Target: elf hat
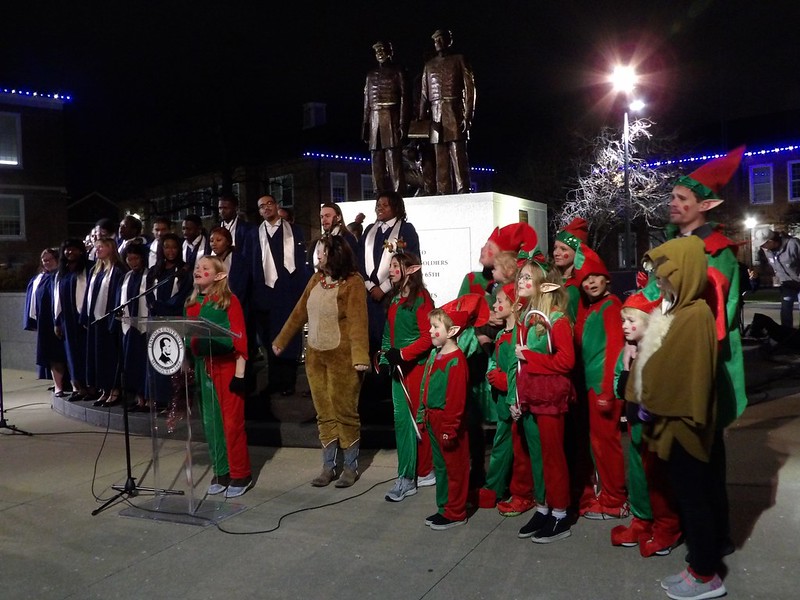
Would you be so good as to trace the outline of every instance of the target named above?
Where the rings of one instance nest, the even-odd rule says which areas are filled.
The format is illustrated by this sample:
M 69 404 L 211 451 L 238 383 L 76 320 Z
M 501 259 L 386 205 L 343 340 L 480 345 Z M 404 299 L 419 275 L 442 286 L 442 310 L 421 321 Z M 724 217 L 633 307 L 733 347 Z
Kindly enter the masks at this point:
M 588 243 L 588 224 L 586 220 L 580 217 L 576 217 L 556 234 L 556 240 L 565 244 L 577 252 L 582 243 L 584 245 Z
M 463 329 L 468 326 L 482 326 L 488 322 L 490 311 L 486 300 L 484 294 L 466 294 L 454 300 L 445 304 L 441 308 L 450 318 L 453 322 L 453 324 Z
M 605 264 L 596 252 L 585 246 L 581 248 L 583 255 L 583 260 L 579 267 L 576 260 L 575 267 L 575 279 L 580 283 L 590 275 L 602 275 L 610 279 L 610 275 Z
M 661 304 L 662 299 L 660 296 L 654 300 L 648 300 L 642 292 L 637 292 L 628 296 L 623 304 L 622 308 L 632 308 L 649 314 Z
M 513 305 L 517 300 L 517 282 L 511 282 L 504 285 L 501 289 L 505 294 L 508 298 Z
M 674 184 L 689 188 L 702 200 L 723 200 L 719 197 L 721 188 L 728 183 L 739 166 L 745 151 L 745 146 L 743 145 L 729 152 L 724 156 L 714 159 L 704 164 L 689 175 L 681 175 Z

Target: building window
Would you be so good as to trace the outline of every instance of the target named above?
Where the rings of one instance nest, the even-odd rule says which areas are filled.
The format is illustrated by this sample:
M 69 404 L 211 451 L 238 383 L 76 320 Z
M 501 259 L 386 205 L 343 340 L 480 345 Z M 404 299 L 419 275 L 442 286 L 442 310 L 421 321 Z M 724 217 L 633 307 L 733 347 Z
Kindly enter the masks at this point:
M 269 178 L 269 193 L 276 201 L 279 206 L 290 207 L 294 207 L 293 179 L 293 175 L 284 175 L 276 177 Z
M 361 174 L 361 188 L 362 192 L 361 197 L 362 200 L 375 200 L 375 189 L 373 179 L 371 175 L 365 175 Z
M 23 240 L 25 237 L 24 204 L 22 195 L 0 195 L 0 239 L 5 240 Z
M 330 173 L 331 191 L 331 201 L 336 203 L 347 201 L 347 173 Z
M 800 161 L 790 161 L 788 164 L 788 197 L 790 202 L 800 202 Z
M 13 113 L 0 113 L 0 167 L 21 167 L 22 163 L 20 150 L 21 146 L 21 136 L 20 115 Z
M 772 165 L 755 165 L 750 167 L 750 192 L 751 204 L 770 204 L 773 202 L 772 189 Z

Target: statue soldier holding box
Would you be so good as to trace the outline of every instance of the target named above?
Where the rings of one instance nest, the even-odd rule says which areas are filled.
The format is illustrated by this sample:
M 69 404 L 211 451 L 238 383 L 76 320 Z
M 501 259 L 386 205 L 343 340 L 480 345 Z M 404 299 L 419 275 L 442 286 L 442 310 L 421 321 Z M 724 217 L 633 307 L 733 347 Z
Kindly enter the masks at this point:
M 372 46 L 379 66 L 368 73 L 364 93 L 364 105 L 362 139 L 370 145 L 373 179 L 376 195 L 389 190 L 403 194 L 405 189 L 402 154 L 402 141 L 407 131 L 409 116 L 409 104 L 405 75 L 402 69 L 392 63 L 393 51 L 391 43 L 379 41 Z
M 456 193 L 468 193 L 470 189 L 470 174 L 466 146 L 473 117 L 476 95 L 473 74 L 462 54 L 450 54 L 449 49 L 452 44 L 451 31 L 439 29 L 432 36 L 437 54 L 425 64 L 423 75 L 419 119 L 431 119 L 430 143 L 434 145 L 436 160 L 436 185 L 438 195 L 453 193 L 453 178 Z

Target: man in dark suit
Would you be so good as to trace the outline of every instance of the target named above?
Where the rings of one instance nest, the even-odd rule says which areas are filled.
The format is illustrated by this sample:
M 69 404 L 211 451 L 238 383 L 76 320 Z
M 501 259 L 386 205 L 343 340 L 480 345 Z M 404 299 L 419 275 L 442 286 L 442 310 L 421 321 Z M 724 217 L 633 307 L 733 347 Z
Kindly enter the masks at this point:
M 271 348 L 272 344 L 304 290 L 309 278 L 305 263 L 305 245 L 303 235 L 299 228 L 280 218 L 276 201 L 270 194 L 258 199 L 258 212 L 264 220 L 260 225 L 249 232 L 245 243 L 246 255 L 251 267 L 251 288 L 250 309 L 256 325 L 260 342 L 266 349 L 268 364 L 268 390 L 287 396 L 294 393 L 298 361 L 302 347 L 302 340 L 299 334 L 283 350 L 280 357 L 275 356 Z
M 235 195 L 228 193 L 224 193 L 219 197 L 218 204 L 218 209 L 220 220 L 220 225 L 231 232 L 234 247 L 241 251 L 244 249 L 245 240 L 250 230 L 255 228 L 254 224 L 250 223 L 243 219 L 239 212 L 239 203 L 238 199 Z

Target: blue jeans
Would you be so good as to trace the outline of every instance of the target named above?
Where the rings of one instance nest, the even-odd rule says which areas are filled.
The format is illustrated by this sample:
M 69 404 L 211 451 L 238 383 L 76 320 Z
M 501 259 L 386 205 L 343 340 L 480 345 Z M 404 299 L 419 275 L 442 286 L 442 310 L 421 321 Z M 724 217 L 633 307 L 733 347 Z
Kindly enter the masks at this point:
M 800 301 L 800 282 L 789 281 L 782 282 L 779 289 L 781 296 L 781 304 L 780 313 L 781 325 L 789 328 L 793 328 L 793 313 L 794 303 Z

